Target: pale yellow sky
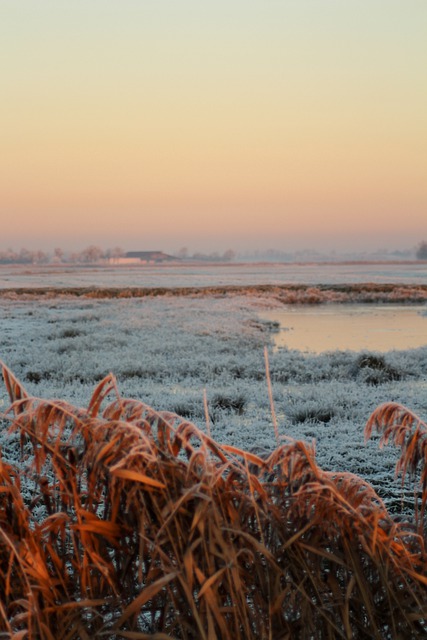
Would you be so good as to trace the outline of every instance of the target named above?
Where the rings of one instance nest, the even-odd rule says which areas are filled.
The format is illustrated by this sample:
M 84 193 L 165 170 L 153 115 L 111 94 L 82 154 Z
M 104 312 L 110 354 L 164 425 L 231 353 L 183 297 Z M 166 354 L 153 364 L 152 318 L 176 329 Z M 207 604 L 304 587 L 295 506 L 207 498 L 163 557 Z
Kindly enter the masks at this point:
M 425 0 L 205 0 L 73 0 L 2 0 L 0 7 L 0 59 L 2 83 L 0 169 L 0 248 L 14 246 L 79 248 L 89 243 L 138 249 L 161 248 L 173 251 L 184 245 L 201 250 L 260 248 L 407 248 L 427 237 L 427 7 Z

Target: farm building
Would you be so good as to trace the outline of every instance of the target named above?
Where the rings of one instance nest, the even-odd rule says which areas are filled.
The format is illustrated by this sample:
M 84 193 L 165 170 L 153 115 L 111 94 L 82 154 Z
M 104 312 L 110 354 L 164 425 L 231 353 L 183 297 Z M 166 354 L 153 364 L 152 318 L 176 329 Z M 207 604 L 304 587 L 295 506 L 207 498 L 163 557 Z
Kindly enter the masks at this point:
M 175 261 L 179 260 L 179 258 L 166 254 L 161 251 L 129 251 L 124 256 L 110 259 L 110 264 L 124 265 L 133 264 L 152 264 Z

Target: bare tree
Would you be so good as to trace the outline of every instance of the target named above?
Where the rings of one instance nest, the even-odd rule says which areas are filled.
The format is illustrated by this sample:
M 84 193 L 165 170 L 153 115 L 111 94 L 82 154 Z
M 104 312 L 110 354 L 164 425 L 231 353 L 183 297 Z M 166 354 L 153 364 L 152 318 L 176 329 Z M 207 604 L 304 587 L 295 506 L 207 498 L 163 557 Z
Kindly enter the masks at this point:
M 60 248 L 58 247 L 54 249 L 54 260 L 57 262 L 63 262 L 64 260 L 64 251 Z
M 99 261 L 103 256 L 103 252 L 101 248 L 94 245 L 90 245 L 83 250 L 80 254 L 80 260 L 85 263 L 95 263 Z
M 33 264 L 46 264 L 49 260 L 49 259 L 48 255 L 44 252 L 40 250 L 39 250 L 32 252 L 32 260 Z
M 16 262 L 18 258 L 18 255 L 10 248 L 7 249 L 7 250 L 0 252 L 0 262 L 5 263 L 7 263 Z
M 120 247 L 117 246 L 112 248 L 108 248 L 105 252 L 105 257 L 108 259 L 117 259 L 123 256 L 124 254 L 124 250 Z
M 426 241 L 422 241 L 418 246 L 416 252 L 416 258 L 419 260 L 427 260 L 427 243 Z
M 182 247 L 177 253 L 177 257 L 184 260 L 188 258 L 188 251 L 187 247 Z
M 16 260 L 23 263 L 29 263 L 33 262 L 33 252 L 32 252 L 25 248 L 21 248 L 21 249 L 18 256 L 16 256 Z
M 232 262 L 234 259 L 235 261 L 236 254 L 234 250 L 230 249 L 229 249 L 225 251 L 222 257 L 222 259 L 226 262 Z

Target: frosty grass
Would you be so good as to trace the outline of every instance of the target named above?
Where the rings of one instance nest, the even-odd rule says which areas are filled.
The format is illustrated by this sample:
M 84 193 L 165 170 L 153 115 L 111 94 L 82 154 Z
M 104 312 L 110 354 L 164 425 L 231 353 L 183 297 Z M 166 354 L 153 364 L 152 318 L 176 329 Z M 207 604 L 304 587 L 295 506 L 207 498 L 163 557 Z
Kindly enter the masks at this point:
M 157 410 L 173 411 L 205 428 L 203 393 L 205 388 L 209 407 L 211 435 L 218 441 L 246 449 L 258 446 L 272 450 L 276 445 L 267 388 L 263 350 L 268 345 L 275 406 L 281 434 L 310 442 L 315 438 L 318 464 L 326 470 L 346 470 L 360 475 L 371 483 L 393 512 L 398 512 L 414 499 L 409 484 L 402 495 L 400 480 L 394 480 L 394 465 L 399 453 L 391 447 L 379 452 L 375 439 L 364 445 L 363 428 L 371 412 L 384 401 L 402 402 L 425 419 L 427 415 L 427 347 L 404 351 L 392 351 L 385 354 L 386 370 L 362 364 L 360 353 L 347 351 L 313 355 L 273 347 L 274 324 L 261 320 L 258 313 L 280 304 L 267 296 L 178 297 L 102 300 L 62 297 L 51 299 L 2 299 L 0 307 L 1 344 L 0 357 L 33 395 L 45 398 L 60 398 L 80 406 L 87 404 L 96 383 L 111 371 L 117 376 L 119 390 L 124 397 L 141 399 Z M 3 459 L 20 466 L 18 439 L 9 436 L 3 419 L 0 440 Z M 3 384 L 0 388 L 0 409 L 5 411 L 9 402 Z

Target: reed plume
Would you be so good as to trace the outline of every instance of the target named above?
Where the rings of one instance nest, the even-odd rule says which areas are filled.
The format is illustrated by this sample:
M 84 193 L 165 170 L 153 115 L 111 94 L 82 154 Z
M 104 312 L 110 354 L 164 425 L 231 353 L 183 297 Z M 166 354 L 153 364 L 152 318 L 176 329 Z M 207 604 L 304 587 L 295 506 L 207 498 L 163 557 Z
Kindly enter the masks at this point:
M 427 633 L 427 563 L 423 533 L 395 522 L 371 486 L 354 474 L 325 472 L 316 464 L 313 446 L 289 439 L 267 455 L 220 444 L 196 426 L 171 412 L 157 412 L 141 401 L 122 398 L 111 374 L 99 383 L 86 410 L 65 402 L 31 397 L 3 363 L 2 373 L 12 404 L 5 416 L 11 433 L 18 433 L 22 456 L 19 466 L 0 460 L 0 638 L 16 639 L 157 638 L 212 640 L 314 638 L 425 638 Z M 368 422 L 367 435 L 375 424 L 385 433 L 398 414 L 383 410 Z M 415 444 L 406 447 L 402 471 L 419 463 L 423 468 L 423 506 L 426 502 L 423 460 L 414 453 Z M 421 420 L 415 430 L 420 452 L 424 452 Z M 399 413 L 400 424 L 406 424 L 403 413 Z M 402 442 L 392 429 L 393 439 Z

